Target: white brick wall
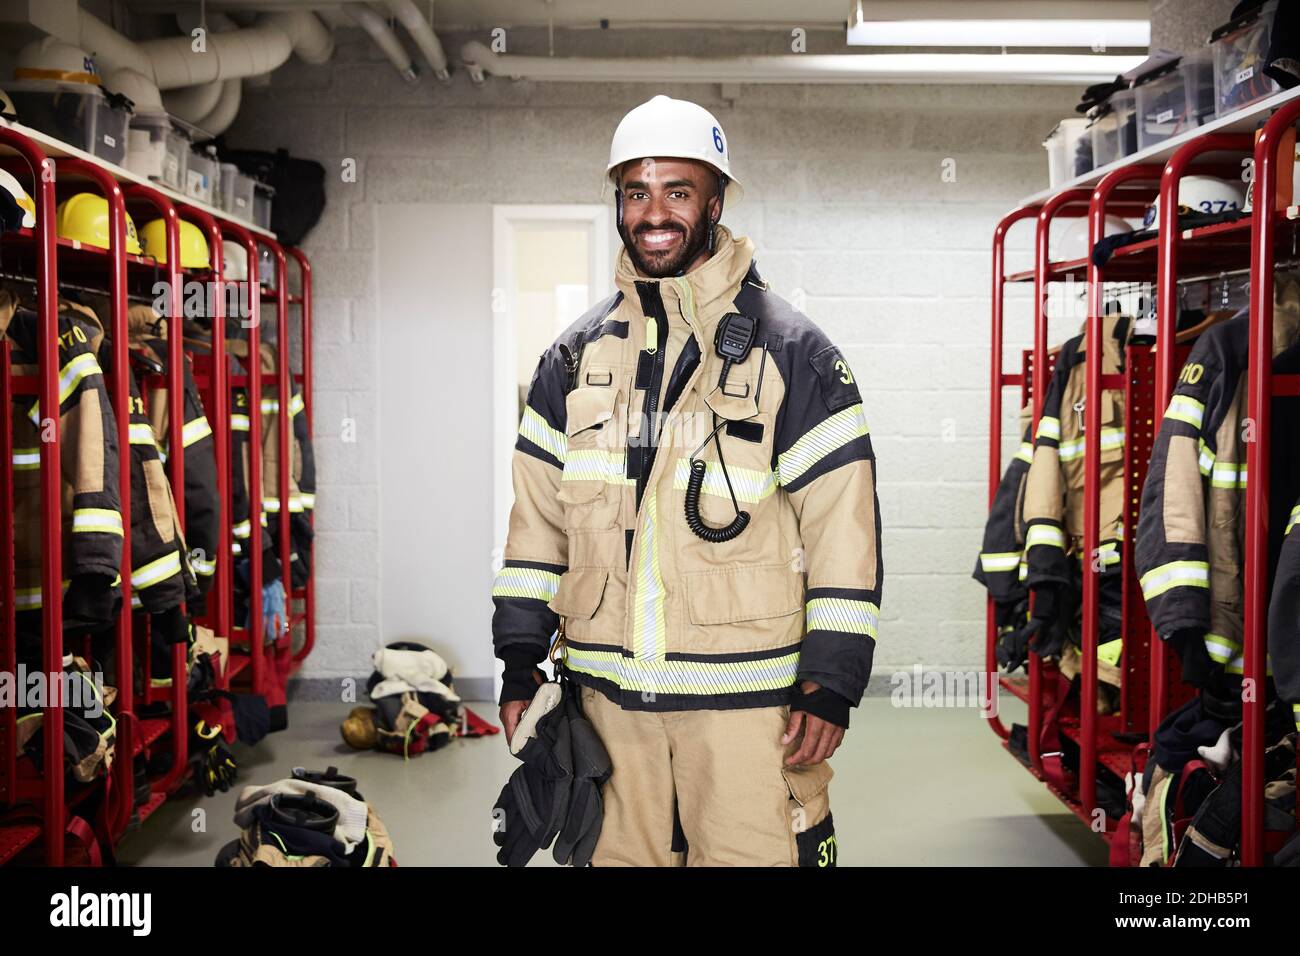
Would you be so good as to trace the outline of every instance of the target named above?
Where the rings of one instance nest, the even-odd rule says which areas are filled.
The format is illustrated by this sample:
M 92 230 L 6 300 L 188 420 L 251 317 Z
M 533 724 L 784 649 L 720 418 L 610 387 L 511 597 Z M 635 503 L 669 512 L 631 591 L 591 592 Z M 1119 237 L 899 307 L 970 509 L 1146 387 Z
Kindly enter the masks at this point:
M 320 476 L 317 549 L 318 647 L 303 672 L 315 678 L 362 674 L 383 631 L 377 517 L 383 486 L 374 448 L 380 321 L 375 313 L 374 210 L 380 202 L 594 202 L 611 132 L 624 111 L 659 91 L 694 99 L 716 112 L 727 131 L 748 198 L 723 218 L 757 243 L 759 266 L 779 294 L 805 294 L 807 312 L 841 345 L 860 380 L 879 461 L 886 575 L 877 673 L 913 664 L 974 666 L 982 659 L 983 593 L 969 577 L 979 546 L 985 503 L 989 250 L 994 224 L 1016 200 L 1047 185 L 1040 140 L 1073 106 L 1076 91 L 1064 87 L 742 86 L 735 102 L 723 100 L 716 85 L 657 88 L 633 84 L 543 84 L 493 79 L 477 90 L 461 71 L 446 88 L 427 79 L 407 87 L 358 33 L 343 32 L 334 62 L 324 67 L 288 64 L 263 88 L 246 88 L 244 109 L 229 138 L 235 146 L 286 147 L 327 166 L 329 208 L 306 244 L 316 276 L 316 436 Z M 1020 308 L 1009 307 L 1008 346 L 1029 342 L 1028 295 L 1019 293 Z M 1008 391 L 1004 436 L 1013 441 L 1017 394 Z M 1028 225 L 1014 243 L 1013 269 L 1025 267 Z M 340 182 L 340 161 L 357 160 L 358 182 Z M 461 665 L 464 677 L 486 677 L 486 658 Z M 358 422 L 355 445 L 339 438 L 343 418 Z M 941 180 L 941 162 L 956 161 L 956 183 Z M 465 38 L 448 35 L 444 46 L 454 52 Z

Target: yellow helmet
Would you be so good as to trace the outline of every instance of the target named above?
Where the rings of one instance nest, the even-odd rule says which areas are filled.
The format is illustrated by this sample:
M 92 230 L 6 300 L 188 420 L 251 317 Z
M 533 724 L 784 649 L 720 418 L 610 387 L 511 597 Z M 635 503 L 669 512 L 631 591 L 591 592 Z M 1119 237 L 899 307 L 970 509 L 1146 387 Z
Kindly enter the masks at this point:
M 109 249 L 109 207 L 106 199 L 98 194 L 84 192 L 73 195 L 57 206 L 56 227 L 57 233 L 60 237 L 79 241 L 83 244 L 105 249 Z M 133 220 L 128 213 L 126 217 L 126 251 L 131 254 L 139 255 L 142 251 Z
M 23 211 L 22 228 L 32 228 L 35 224 L 35 202 L 15 177 L 4 169 L 0 169 L 0 187 L 9 192 L 18 206 Z
M 179 223 L 180 229 L 179 238 L 181 258 L 182 268 L 203 269 L 209 268 L 210 264 L 208 244 L 201 230 L 194 223 L 181 219 Z M 146 224 L 143 228 L 142 236 L 146 254 L 152 257 L 161 264 L 167 264 L 166 225 L 162 218 L 157 218 Z

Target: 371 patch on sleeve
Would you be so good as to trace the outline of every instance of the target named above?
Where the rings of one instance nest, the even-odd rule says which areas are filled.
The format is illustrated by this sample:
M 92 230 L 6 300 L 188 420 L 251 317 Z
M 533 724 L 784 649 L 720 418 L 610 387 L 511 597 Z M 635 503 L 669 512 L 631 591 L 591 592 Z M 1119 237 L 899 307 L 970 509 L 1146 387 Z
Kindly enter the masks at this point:
M 829 411 L 833 413 L 861 401 L 860 394 L 855 377 L 839 350 L 831 344 L 815 354 L 808 360 L 819 379 L 823 398 Z

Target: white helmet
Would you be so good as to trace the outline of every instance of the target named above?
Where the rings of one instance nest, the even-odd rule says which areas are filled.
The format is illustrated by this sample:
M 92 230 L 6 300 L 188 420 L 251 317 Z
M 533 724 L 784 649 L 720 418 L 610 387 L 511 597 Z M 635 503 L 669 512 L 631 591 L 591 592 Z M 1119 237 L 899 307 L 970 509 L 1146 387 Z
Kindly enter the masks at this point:
M 8 94 L 2 89 L 0 89 L 0 116 L 8 120 L 15 120 L 18 118 L 16 109 L 12 100 Z
M 1054 262 L 1064 262 L 1087 258 L 1091 255 L 1088 243 L 1088 216 L 1070 218 L 1063 229 L 1057 234 L 1050 237 L 1049 245 L 1050 259 Z M 1131 232 L 1133 227 L 1125 220 L 1115 215 L 1106 215 L 1104 222 L 1103 235 L 1107 236 Z
M 23 210 L 22 228 L 31 228 L 35 226 L 35 202 L 14 176 L 4 169 L 0 169 L 0 187 L 10 194 L 19 207 Z
M 667 157 L 697 160 L 708 164 L 726 177 L 725 205 L 740 201 L 743 194 L 742 186 L 732 177 L 727 140 L 718 120 L 707 110 L 692 102 L 674 99 L 661 94 L 629 111 L 620 122 L 613 135 L 602 194 L 616 178 L 618 169 L 630 160 L 652 157 Z
M 248 277 L 247 258 L 247 251 L 242 244 L 229 239 L 223 239 L 223 271 L 225 279 L 233 281 L 246 281 Z
M 1181 178 L 1178 191 L 1179 213 L 1192 212 L 1211 214 L 1244 210 L 1247 206 L 1247 192 L 1244 184 L 1214 177 L 1199 175 L 1186 175 Z M 1144 227 L 1159 229 L 1159 198 L 1157 197 L 1144 216 Z
M 18 55 L 14 72 L 15 79 L 43 80 L 100 85 L 100 78 L 93 58 L 78 47 L 48 35 L 24 46 Z

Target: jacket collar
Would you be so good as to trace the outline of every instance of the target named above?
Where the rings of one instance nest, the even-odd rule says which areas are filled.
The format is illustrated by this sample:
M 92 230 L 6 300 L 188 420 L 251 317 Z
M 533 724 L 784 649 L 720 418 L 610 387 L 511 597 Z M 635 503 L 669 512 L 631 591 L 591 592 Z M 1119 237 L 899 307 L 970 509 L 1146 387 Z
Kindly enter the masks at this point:
M 715 253 L 684 276 L 676 278 L 656 279 L 641 277 L 636 272 L 625 247 L 618 252 L 614 281 L 628 302 L 638 303 L 636 283 L 659 283 L 662 292 L 682 299 L 685 285 L 693 307 L 697 333 L 708 337 L 725 310 L 719 306 L 735 298 L 752 265 L 754 249 L 752 241 L 746 237 L 734 237 L 726 227 L 719 225 L 715 228 Z

